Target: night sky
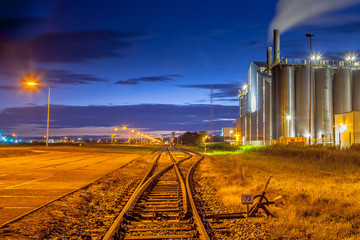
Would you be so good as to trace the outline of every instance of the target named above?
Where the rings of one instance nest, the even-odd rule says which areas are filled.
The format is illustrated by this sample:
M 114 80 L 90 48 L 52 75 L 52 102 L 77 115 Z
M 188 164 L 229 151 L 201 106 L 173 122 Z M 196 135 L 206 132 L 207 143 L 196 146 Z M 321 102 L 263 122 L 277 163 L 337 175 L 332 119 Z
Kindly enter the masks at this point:
M 219 133 L 222 126 L 236 126 L 234 121 L 239 115 L 237 93 L 246 81 L 247 72 L 251 61 L 266 61 L 266 46 L 272 46 L 272 28 L 279 28 L 281 32 L 281 57 L 307 59 L 309 51 L 309 40 L 305 38 L 306 33 L 316 34 L 313 38 L 313 50 L 321 54 L 324 59 L 343 59 L 345 50 L 355 54 L 359 51 L 360 23 L 360 0 L 317 0 L 241 1 L 237 0 L 221 1 L 181 1 L 157 0 L 153 1 L 91 0 L 68 1 L 64 0 L 0 0 L 0 129 L 7 133 L 15 133 L 19 136 L 40 136 L 45 135 L 47 107 L 47 88 L 41 88 L 36 91 L 25 90 L 21 84 L 26 75 L 32 74 L 51 87 L 50 136 L 91 135 L 108 135 L 113 127 L 125 125 L 155 134 L 169 134 L 173 131 L 194 131 L 209 130 L 210 84 L 214 91 L 214 129 Z

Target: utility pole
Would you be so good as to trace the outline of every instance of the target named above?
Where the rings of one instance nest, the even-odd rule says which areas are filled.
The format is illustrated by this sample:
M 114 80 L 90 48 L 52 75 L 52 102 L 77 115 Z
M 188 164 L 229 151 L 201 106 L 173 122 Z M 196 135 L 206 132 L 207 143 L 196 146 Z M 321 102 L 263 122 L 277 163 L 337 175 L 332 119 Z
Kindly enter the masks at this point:
M 309 66 L 310 72 L 309 70 L 310 78 L 309 95 L 309 145 L 311 145 L 311 101 L 312 99 L 311 95 L 312 77 L 312 65 L 311 61 L 312 55 L 312 37 L 316 35 L 310 34 L 306 34 L 306 37 L 309 37 L 310 41 L 310 51 Z

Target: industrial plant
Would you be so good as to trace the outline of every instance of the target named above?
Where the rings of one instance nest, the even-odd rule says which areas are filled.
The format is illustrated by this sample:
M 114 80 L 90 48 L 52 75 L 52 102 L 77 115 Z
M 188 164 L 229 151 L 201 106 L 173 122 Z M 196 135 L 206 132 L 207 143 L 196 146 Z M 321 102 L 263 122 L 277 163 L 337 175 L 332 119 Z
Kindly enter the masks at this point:
M 274 29 L 274 57 L 272 57 L 272 47 L 267 47 L 267 62 L 252 62 L 248 72 L 247 83 L 239 92 L 240 116 L 237 120 L 237 131 L 238 141 L 242 144 L 251 144 L 256 145 L 277 143 L 337 145 L 343 147 L 347 147 L 355 143 L 360 143 L 360 66 L 355 57 L 345 52 L 343 61 L 339 60 L 322 60 L 318 57 L 311 54 L 311 34 L 306 34 L 310 39 L 310 61 L 303 60 L 280 58 L 280 31 Z

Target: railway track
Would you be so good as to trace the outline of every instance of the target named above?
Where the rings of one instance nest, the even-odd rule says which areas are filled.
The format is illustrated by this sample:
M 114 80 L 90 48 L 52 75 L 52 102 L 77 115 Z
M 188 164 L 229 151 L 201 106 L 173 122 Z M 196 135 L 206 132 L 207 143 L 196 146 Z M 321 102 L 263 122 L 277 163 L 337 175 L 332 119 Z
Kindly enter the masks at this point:
M 103 239 L 105 240 L 122 239 L 137 239 L 141 240 L 148 239 L 210 239 L 202 219 L 198 213 L 195 202 L 192 196 L 191 184 L 193 171 L 198 163 L 204 158 L 201 154 L 197 160 L 195 156 L 199 156 L 182 150 L 184 157 L 179 159 L 174 156 L 168 148 L 167 151 L 160 160 L 164 161 L 164 157 L 170 159 L 169 165 L 159 170 L 151 176 L 147 175 L 132 196 L 108 232 Z M 191 162 L 191 167 L 188 168 L 189 164 L 183 165 L 186 162 Z M 188 170 L 185 178 L 182 172 Z M 181 171 L 178 167 L 182 164 Z

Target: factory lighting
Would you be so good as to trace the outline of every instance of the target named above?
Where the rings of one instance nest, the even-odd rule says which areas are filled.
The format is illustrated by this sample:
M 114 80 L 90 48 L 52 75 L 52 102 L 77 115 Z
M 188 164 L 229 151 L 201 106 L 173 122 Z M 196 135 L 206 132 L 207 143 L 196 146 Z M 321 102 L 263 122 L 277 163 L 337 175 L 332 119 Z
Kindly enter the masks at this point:
M 321 60 L 321 55 L 319 54 L 314 54 L 311 56 L 311 60 Z
M 356 60 L 356 55 L 352 54 L 353 55 L 350 54 L 344 58 L 346 59 L 344 60 L 348 61 L 352 61 Z
M 339 133 L 343 133 L 347 131 L 348 129 L 348 128 L 347 124 L 340 123 Z

